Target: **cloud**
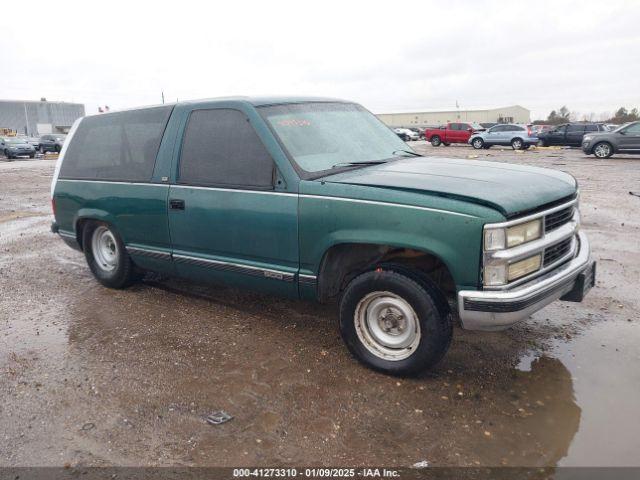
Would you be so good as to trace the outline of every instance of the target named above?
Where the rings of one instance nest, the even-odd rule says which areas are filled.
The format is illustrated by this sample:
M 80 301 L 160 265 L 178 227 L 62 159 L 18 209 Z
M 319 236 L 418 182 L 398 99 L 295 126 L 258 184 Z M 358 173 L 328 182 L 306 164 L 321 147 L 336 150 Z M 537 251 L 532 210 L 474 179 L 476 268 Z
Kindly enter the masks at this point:
M 3 24 L 4 71 L 0 78 L 0 95 L 5 98 L 66 100 L 84 102 L 89 113 L 106 104 L 116 109 L 159 102 L 162 90 L 168 100 L 234 95 L 285 94 L 311 94 L 353 99 L 376 112 L 453 108 L 457 100 L 463 108 L 520 104 L 533 110 L 537 118 L 566 103 L 574 112 L 610 111 L 622 105 L 640 107 L 640 92 L 637 87 L 640 70 L 640 3 L 633 1 L 546 1 L 526 2 L 500 1 L 448 2 L 438 1 L 397 4 L 375 1 L 275 2 L 128 2 L 113 0 L 105 4 L 73 1 L 52 7 L 50 2 L 36 1 L 28 7 L 32 12 L 47 11 L 49 25 L 38 27 L 37 35 L 17 21 Z

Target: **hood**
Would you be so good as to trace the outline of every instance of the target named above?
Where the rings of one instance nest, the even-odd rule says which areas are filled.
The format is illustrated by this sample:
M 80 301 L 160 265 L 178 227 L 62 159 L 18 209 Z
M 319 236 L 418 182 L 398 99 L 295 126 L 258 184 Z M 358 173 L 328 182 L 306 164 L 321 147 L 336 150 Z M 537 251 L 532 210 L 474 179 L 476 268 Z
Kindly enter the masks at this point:
M 416 191 L 468 201 L 494 208 L 508 218 L 520 214 L 574 195 L 578 185 L 572 176 L 556 170 L 494 162 L 442 158 L 416 157 L 363 168 L 325 177 L 320 180 L 327 182 L 367 186 L 410 191 Z

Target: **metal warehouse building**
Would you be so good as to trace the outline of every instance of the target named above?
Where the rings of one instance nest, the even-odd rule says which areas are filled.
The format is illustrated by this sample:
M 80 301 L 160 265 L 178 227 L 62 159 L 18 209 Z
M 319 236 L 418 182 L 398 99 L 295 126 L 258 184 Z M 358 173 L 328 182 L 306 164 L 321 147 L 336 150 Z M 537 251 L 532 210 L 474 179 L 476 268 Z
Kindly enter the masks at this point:
M 441 125 L 451 122 L 455 122 L 459 121 L 466 122 L 526 123 L 530 123 L 530 110 L 518 105 L 504 107 L 491 109 L 475 110 L 430 111 L 424 112 L 377 114 L 377 116 L 386 124 L 391 127 L 409 127 L 413 126 L 422 127 Z
M 85 115 L 85 108 L 83 104 L 62 102 L 36 101 L 0 100 L 0 129 L 7 128 L 15 131 L 19 134 L 32 135 L 36 136 L 49 133 L 67 133 L 75 120 Z

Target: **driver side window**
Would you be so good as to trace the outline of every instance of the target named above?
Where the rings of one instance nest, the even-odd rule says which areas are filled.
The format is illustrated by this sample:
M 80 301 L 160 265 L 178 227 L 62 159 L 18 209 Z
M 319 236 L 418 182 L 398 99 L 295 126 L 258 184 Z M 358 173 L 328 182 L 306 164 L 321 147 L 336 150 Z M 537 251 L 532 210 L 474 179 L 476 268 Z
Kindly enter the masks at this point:
M 626 134 L 631 135 L 640 135 L 640 123 L 636 123 L 636 124 L 631 125 L 622 131 Z

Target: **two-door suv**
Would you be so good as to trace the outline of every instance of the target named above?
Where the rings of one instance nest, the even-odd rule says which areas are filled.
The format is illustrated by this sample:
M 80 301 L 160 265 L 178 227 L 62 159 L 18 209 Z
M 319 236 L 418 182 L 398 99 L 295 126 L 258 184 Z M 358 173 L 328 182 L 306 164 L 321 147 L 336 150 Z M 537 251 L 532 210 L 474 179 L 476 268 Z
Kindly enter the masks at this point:
M 75 123 L 58 161 L 51 189 L 55 220 L 51 228 L 69 244 L 83 251 L 93 275 L 106 287 L 125 288 L 147 270 L 236 286 L 296 298 L 339 302 L 341 333 L 352 354 L 373 368 L 396 374 L 414 373 L 436 364 L 448 349 L 455 319 L 466 329 L 493 330 L 505 328 L 558 299 L 579 301 L 593 284 L 595 272 L 585 234 L 579 230 L 578 193 L 575 178 L 558 171 L 497 163 L 420 157 L 373 115 L 358 104 L 337 100 L 310 98 L 238 98 L 186 102 L 85 117 Z

